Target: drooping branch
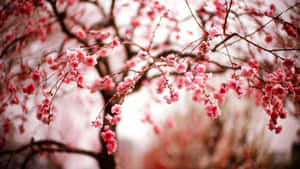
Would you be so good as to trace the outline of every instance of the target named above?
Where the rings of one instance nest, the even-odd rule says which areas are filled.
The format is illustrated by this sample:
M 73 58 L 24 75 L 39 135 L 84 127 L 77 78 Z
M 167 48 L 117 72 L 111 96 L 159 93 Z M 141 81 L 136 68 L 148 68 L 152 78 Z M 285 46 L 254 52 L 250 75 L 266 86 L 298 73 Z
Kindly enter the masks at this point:
M 0 57 L 1 60 L 3 56 L 8 52 L 9 48 L 10 48 L 18 42 L 24 40 L 28 37 L 30 36 L 30 32 L 29 34 L 25 34 L 15 39 L 11 42 L 5 46 L 1 52 Z
M 55 146 L 58 148 L 54 149 L 53 150 L 53 151 L 56 150 L 60 152 L 65 152 L 76 153 L 90 156 L 96 158 L 97 158 L 97 154 L 91 151 L 84 150 L 76 148 L 71 147 L 61 142 L 56 141 L 52 140 L 41 140 L 37 141 L 32 141 L 28 144 L 22 146 L 16 149 L 10 150 L 0 151 L 0 156 L 2 156 L 10 154 L 14 154 L 19 153 L 31 148 L 37 148 L 37 150 L 41 150 L 41 152 L 43 151 L 43 147 L 46 146 Z
M 290 6 L 275 16 L 272 16 L 274 17 L 265 14 L 261 14 L 263 15 L 272 18 L 269 21 L 263 24 L 259 27 L 250 33 L 249 33 L 242 37 L 246 38 L 250 37 L 257 33 L 261 31 L 267 26 L 273 22 L 278 20 L 283 24 L 287 24 L 292 26 L 293 27 L 300 33 L 300 28 L 296 29 L 294 25 L 282 19 L 280 19 L 280 16 L 289 11 L 300 5 L 300 3 L 298 2 Z M 230 46 L 244 39 L 239 39 L 237 40 L 232 42 L 227 45 Z M 239 14 L 234 11 L 231 12 L 237 16 L 241 16 L 244 14 Z M 252 13 L 254 12 L 246 13 L 247 14 L 252 14 L 251 16 L 256 16 Z M 227 41 L 224 42 L 228 41 L 226 39 L 230 37 L 232 34 L 225 39 L 223 39 Z M 220 43 L 224 43 L 222 42 L 218 43 L 221 45 Z M 215 49 L 214 47 L 213 50 Z
M 234 37 L 237 37 L 245 41 L 253 46 L 255 46 L 257 48 L 262 49 L 262 50 L 267 52 L 273 55 L 278 58 L 283 59 L 285 58 L 281 56 L 276 53 L 273 52 L 286 51 L 296 51 L 300 50 L 300 48 L 283 48 L 273 49 L 269 49 L 265 48 L 254 42 L 237 33 L 232 33 L 232 34 L 228 36 L 220 42 L 215 45 L 212 49 L 212 52 L 215 52 L 219 46 L 226 44 L 224 43 L 226 42 Z
M 13 158 L 13 156 L 19 153 L 21 153 L 27 150 L 30 150 L 30 153 L 26 155 L 25 159 L 21 165 L 21 169 L 25 169 L 29 161 L 37 154 L 41 152 L 54 153 L 70 153 L 74 154 L 85 155 L 93 158 L 98 161 L 98 154 L 92 151 L 85 150 L 77 148 L 71 147 L 61 142 L 56 141 L 52 140 L 44 140 L 34 141 L 32 140 L 31 142 L 16 149 L 0 151 L 0 157 L 10 155 L 11 157 L 9 158 Z
M 57 8 L 56 5 L 56 0 L 46 0 L 50 3 L 55 15 L 57 18 L 60 26 L 62 30 L 68 37 L 76 39 L 77 41 L 85 45 L 86 46 L 88 46 L 88 43 L 84 40 L 80 38 L 69 30 L 67 27 L 67 26 L 64 22 L 64 21 L 66 17 L 66 13 L 65 11 L 60 13 L 59 13 Z

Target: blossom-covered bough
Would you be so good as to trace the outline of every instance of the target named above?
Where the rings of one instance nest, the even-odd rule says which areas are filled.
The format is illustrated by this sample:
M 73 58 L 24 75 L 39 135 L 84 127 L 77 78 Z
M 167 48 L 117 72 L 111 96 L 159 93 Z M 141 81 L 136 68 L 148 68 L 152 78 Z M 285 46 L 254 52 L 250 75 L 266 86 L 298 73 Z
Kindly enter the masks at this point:
M 300 2 L 280 3 L 280 8 L 266 1 L 255 0 L 251 1 L 223 0 L 200 1 L 178 0 L 183 6 L 169 7 L 169 1 L 147 0 L 6 0 L 0 2 L 0 44 L 0 111 L 1 123 L 0 136 L 1 158 L 9 155 L 11 160 L 15 154 L 29 150 L 20 168 L 25 168 L 32 158 L 42 152 L 52 153 L 59 152 L 87 155 L 97 160 L 101 169 L 116 169 L 115 154 L 117 147 L 116 127 L 121 118 L 123 102 L 126 96 L 138 91 L 144 86 L 152 88 L 161 96 L 163 101 L 170 104 L 180 99 L 179 90 L 187 90 L 193 94 L 192 100 L 205 106 L 207 115 L 213 120 L 221 114 L 219 107 L 228 91 L 233 90 L 241 97 L 254 97 L 258 106 L 262 106 L 269 117 L 268 128 L 276 133 L 281 133 L 282 127 L 278 122 L 279 118 L 285 119 L 287 114 L 299 116 L 300 86 L 299 48 L 300 44 L 299 38 Z M 102 146 L 101 152 L 93 152 L 75 148 L 53 140 L 35 140 L 15 150 L 5 150 L 7 136 L 11 131 L 12 125 L 17 125 L 20 134 L 26 132 L 25 124 L 29 114 L 36 114 L 36 118 L 47 125 L 51 123 L 59 112 L 56 111 L 54 100 L 61 95 L 63 86 L 74 84 L 79 88 L 88 90 L 92 93 L 99 92 L 103 98 L 103 107 L 91 125 L 100 128 L 99 139 Z M 208 82 L 211 76 L 225 75 L 230 77 L 217 88 L 211 86 Z M 85 70 L 93 68 L 98 72 L 98 78 L 91 83 L 85 82 Z M 45 47 L 40 47 L 37 56 L 27 56 L 31 47 L 37 47 L 36 41 L 42 41 Z M 22 111 L 12 114 L 7 111 L 12 106 L 19 106 Z M 160 133 L 159 129 L 150 117 L 146 117 L 154 126 L 155 132 Z M 285 103 L 291 103 L 288 108 Z M 37 97 L 42 99 L 33 101 Z

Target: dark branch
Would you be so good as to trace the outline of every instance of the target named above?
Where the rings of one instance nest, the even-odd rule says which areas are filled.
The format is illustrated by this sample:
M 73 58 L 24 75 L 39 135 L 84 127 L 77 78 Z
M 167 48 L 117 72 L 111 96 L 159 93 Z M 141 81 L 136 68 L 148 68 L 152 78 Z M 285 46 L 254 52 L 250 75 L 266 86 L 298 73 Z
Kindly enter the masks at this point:
M 229 14 L 231 10 L 232 2 L 232 0 L 230 0 L 230 3 L 228 8 L 227 9 L 225 19 L 223 26 L 223 33 L 225 36 L 226 32 L 226 27 L 228 19 Z

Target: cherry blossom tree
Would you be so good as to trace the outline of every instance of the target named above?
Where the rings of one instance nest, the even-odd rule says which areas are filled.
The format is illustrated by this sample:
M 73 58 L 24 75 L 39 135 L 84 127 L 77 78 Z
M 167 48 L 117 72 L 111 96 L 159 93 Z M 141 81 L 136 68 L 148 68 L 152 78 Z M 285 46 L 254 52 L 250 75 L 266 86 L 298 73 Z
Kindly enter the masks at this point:
M 1 122 L 0 135 L 1 158 L 8 157 L 7 166 L 15 154 L 27 152 L 20 167 L 25 169 L 33 158 L 44 153 L 56 153 L 79 154 L 91 157 L 96 160 L 102 169 L 113 169 L 117 167 L 115 158 L 118 147 L 116 128 L 124 112 L 122 105 L 126 97 L 145 88 L 152 89 L 154 99 L 161 104 L 172 104 L 180 99 L 180 90 L 192 93 L 192 100 L 204 106 L 208 117 L 213 121 L 223 115 L 219 107 L 230 90 L 235 92 L 241 98 L 254 98 L 257 106 L 263 107 L 268 118 L 267 127 L 271 132 L 280 133 L 283 128 L 277 120 L 285 119 L 287 115 L 299 117 L 300 109 L 300 69 L 299 65 L 300 27 L 300 3 L 296 1 L 284 1 L 277 4 L 260 0 L 212 0 L 208 1 L 184 0 L 168 1 L 160 0 L 2 0 L 0 4 L 0 71 L 0 117 Z M 21 135 L 26 133 L 26 123 L 33 117 L 46 126 L 54 122 L 57 115 L 64 113 L 57 110 L 55 100 L 66 93 L 64 89 L 69 86 L 100 95 L 102 107 L 98 111 L 98 115 L 89 124 L 99 129 L 98 137 L 101 151 L 90 151 L 74 147 L 60 141 L 47 139 L 33 140 L 13 150 L 6 146 L 11 133 Z M 148 113 L 145 117 L 145 121 L 152 125 L 155 132 L 160 135 L 161 129 Z M 218 87 L 212 86 L 210 80 L 219 76 L 227 78 Z M 92 69 L 97 72 L 97 76 L 90 81 L 87 71 Z M 12 108 L 19 111 L 11 112 Z

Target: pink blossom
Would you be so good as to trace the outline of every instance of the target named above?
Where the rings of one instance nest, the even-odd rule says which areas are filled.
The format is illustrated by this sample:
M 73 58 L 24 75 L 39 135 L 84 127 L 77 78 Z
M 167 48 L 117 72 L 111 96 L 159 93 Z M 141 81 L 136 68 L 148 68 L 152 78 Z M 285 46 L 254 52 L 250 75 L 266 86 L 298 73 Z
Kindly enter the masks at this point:
M 103 56 L 107 56 L 108 54 L 108 50 L 105 48 L 101 48 L 100 51 L 100 55 Z
M 154 124 L 153 129 L 156 135 L 157 134 L 158 135 L 162 133 L 162 131 L 161 127 L 157 126 L 159 125 L 155 125 Z
M 209 32 L 209 37 L 212 38 L 213 38 L 219 35 L 218 31 L 217 30 L 213 28 L 213 30 L 212 28 Z
M 287 93 L 287 89 L 282 87 L 280 84 L 277 84 L 273 86 L 272 90 L 272 94 L 274 95 L 283 96 Z
M 103 140 L 107 142 L 107 141 L 112 140 L 115 138 L 115 134 L 112 130 L 108 130 L 103 132 L 102 131 L 101 135 L 103 139 Z
M 101 119 L 99 118 L 97 119 L 96 120 L 92 122 L 92 126 L 97 128 L 101 128 L 103 125 L 103 123 Z
M 141 25 L 140 21 L 135 17 L 134 16 L 131 20 L 131 24 L 133 27 L 137 27 Z
M 78 0 L 68 0 L 68 4 L 70 5 L 74 5 L 77 1 Z
M 20 102 L 20 100 L 18 96 L 14 95 L 15 96 L 12 96 L 10 100 L 10 104 L 19 104 Z
M 32 79 L 37 82 L 40 82 L 41 78 L 41 74 L 40 73 L 37 69 L 33 71 L 32 75 Z
M 113 90 L 115 86 L 115 84 L 112 79 L 108 76 L 105 76 L 102 82 L 102 86 L 104 90 Z
M 157 91 L 158 93 L 162 93 L 163 91 L 167 86 L 167 82 L 164 76 L 162 76 L 158 79 L 157 84 L 158 84 Z
M 167 56 L 167 58 L 166 62 L 167 62 L 169 66 L 174 66 L 176 61 L 175 60 L 176 56 L 173 54 L 171 54 Z
M 27 94 L 33 94 L 35 91 L 35 85 L 32 83 L 29 84 L 25 87 L 23 87 L 23 92 Z
M 111 123 L 114 125 L 120 122 L 122 118 L 121 119 L 121 115 L 114 115 L 111 120 Z
M 242 75 L 247 78 L 249 78 L 255 75 L 256 73 L 254 69 L 246 66 L 245 66 L 243 67 L 242 68 Z
M 133 83 L 133 80 L 131 78 L 127 78 L 122 82 L 120 82 L 117 88 L 117 89 L 120 95 L 121 94 L 130 93 L 132 91 L 132 87 L 131 87 Z
M 214 119 L 218 117 L 220 115 L 220 111 L 218 107 L 216 105 L 212 104 L 207 104 L 205 108 L 206 108 L 207 114 L 210 118 Z
M 258 60 L 254 59 L 250 59 L 248 62 L 248 65 L 252 68 L 256 70 L 258 70 L 259 66 L 259 64 Z
M 185 72 L 187 68 L 185 64 L 183 63 L 179 63 L 176 67 L 176 71 L 179 73 L 184 73 Z
M 198 65 L 193 68 L 193 73 L 196 74 L 200 74 L 205 72 L 206 71 L 206 67 L 205 66 L 201 64 L 196 64 Z
M 269 34 L 265 37 L 265 41 L 268 43 L 272 42 L 273 38 L 274 37 L 270 34 Z
M 176 81 L 177 86 L 179 89 L 183 88 L 183 87 L 185 83 L 185 77 L 183 76 L 181 76 L 177 78 Z
M 86 38 L 86 34 L 83 30 L 79 30 L 76 34 L 80 39 L 85 39 Z
M 295 62 L 295 59 L 294 59 L 290 57 L 286 58 L 285 57 L 283 64 L 286 68 L 290 68 L 289 69 L 293 67 Z
M 278 134 L 282 131 L 282 126 L 281 125 L 277 127 L 276 126 L 275 133 Z
M 137 62 L 135 59 L 130 59 L 132 60 L 128 60 L 126 63 L 126 64 L 128 68 L 132 68 L 132 67 L 136 66 Z
M 85 58 L 85 64 L 89 66 L 94 66 L 97 62 L 95 57 L 93 56 L 89 56 Z
M 298 33 L 294 25 L 291 25 L 287 23 L 284 23 L 283 27 L 283 31 L 284 29 L 288 35 L 296 38 L 298 37 Z
M 112 154 L 112 153 L 116 152 L 117 148 L 117 141 L 114 139 L 110 140 L 108 140 L 106 145 L 108 152 L 108 154 Z
M 111 111 L 113 114 L 117 114 L 118 115 L 122 113 L 122 109 L 121 105 L 117 104 L 116 104 L 112 107 Z
M 77 52 L 77 57 L 80 61 L 84 61 L 85 57 L 85 53 L 81 50 L 79 49 L 75 52 Z
M 169 117 L 168 119 L 167 117 L 167 127 L 170 128 L 174 128 L 176 124 L 175 119 L 173 117 Z
M 112 49 L 113 48 L 119 46 L 120 44 L 119 40 L 117 38 L 113 39 L 113 40 L 111 44 Z

